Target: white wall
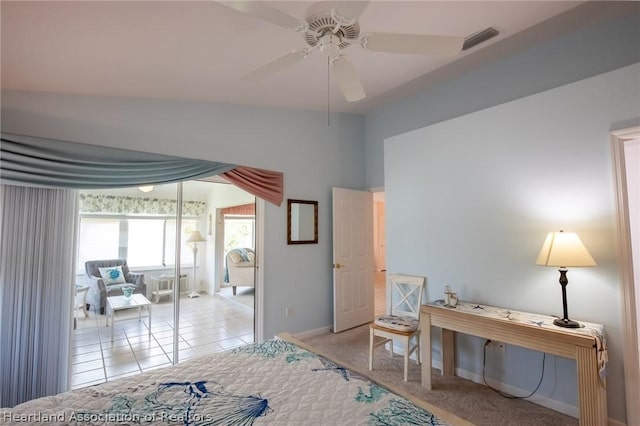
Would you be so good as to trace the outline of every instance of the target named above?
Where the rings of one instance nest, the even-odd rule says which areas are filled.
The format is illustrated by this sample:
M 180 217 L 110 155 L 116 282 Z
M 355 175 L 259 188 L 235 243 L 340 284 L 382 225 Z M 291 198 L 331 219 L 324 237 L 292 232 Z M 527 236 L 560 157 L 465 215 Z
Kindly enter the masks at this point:
M 301 332 L 331 325 L 332 309 L 331 231 L 331 186 L 364 189 L 364 125 L 362 116 L 340 114 L 332 116 L 328 127 L 326 112 L 308 112 L 268 109 L 195 102 L 177 102 L 109 97 L 87 97 L 13 91 L 2 91 L 2 131 L 192 158 L 227 162 L 285 172 L 285 201 L 280 208 L 267 203 L 265 214 L 264 293 L 265 307 L 264 336 L 269 337 L 280 331 Z M 319 201 L 319 243 L 311 245 L 286 245 L 286 198 L 313 200 Z M 287 318 L 284 311 L 288 305 L 300 314 Z
M 561 292 L 556 269 L 536 266 L 535 261 L 547 233 L 559 229 L 577 232 L 599 265 L 591 268 L 569 269 L 568 304 L 571 318 L 605 325 L 609 347 L 608 405 L 610 418 L 625 419 L 624 378 L 622 364 L 619 274 L 616 253 L 615 204 L 609 132 L 621 122 L 640 118 L 640 65 L 634 65 L 387 139 L 384 144 L 387 233 L 387 265 L 389 271 L 425 275 L 427 279 L 427 300 L 442 297 L 445 284 L 449 284 L 465 300 L 532 312 L 562 315 Z M 575 363 L 561 358 L 548 357 L 545 379 L 538 394 L 569 405 L 577 405 Z M 499 381 L 523 389 L 534 389 L 539 376 L 540 354 L 509 346 Z M 481 374 L 482 341 L 464 337 L 459 343 L 458 367 Z

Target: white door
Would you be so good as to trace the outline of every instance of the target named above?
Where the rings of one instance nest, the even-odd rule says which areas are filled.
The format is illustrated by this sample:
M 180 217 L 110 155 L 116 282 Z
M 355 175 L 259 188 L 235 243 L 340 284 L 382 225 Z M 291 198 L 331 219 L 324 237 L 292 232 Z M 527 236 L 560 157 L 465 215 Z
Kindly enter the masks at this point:
M 373 244 L 373 193 L 339 188 L 333 188 L 333 273 L 334 317 L 333 332 L 339 332 L 373 321 L 374 317 Z

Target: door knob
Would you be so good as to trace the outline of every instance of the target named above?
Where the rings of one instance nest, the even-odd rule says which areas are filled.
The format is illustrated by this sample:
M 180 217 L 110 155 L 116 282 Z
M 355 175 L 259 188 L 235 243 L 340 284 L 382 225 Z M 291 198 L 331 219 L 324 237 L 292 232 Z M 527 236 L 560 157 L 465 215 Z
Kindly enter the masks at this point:
M 334 268 L 338 269 L 346 266 L 339 263 L 337 263 L 333 265 L 334 267 Z

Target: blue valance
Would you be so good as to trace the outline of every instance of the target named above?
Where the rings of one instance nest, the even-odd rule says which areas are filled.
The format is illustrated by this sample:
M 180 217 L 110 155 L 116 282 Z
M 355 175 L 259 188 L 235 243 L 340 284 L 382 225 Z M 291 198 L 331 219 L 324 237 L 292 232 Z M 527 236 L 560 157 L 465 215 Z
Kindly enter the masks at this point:
M 163 155 L 42 138 L 11 134 L 2 132 L 1 137 L 0 176 L 3 184 L 57 188 L 96 189 L 103 188 L 118 188 L 171 183 L 213 176 L 234 169 L 236 165 L 203 160 L 188 159 Z

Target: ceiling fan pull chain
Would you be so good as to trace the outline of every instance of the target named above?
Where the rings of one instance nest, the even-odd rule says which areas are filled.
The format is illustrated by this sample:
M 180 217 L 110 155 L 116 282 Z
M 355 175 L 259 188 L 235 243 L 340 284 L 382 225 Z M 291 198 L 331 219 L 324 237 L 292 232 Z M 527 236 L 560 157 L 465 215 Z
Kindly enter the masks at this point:
M 330 126 L 330 63 L 331 59 L 327 55 L 327 125 Z

